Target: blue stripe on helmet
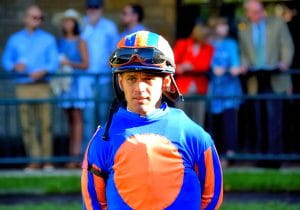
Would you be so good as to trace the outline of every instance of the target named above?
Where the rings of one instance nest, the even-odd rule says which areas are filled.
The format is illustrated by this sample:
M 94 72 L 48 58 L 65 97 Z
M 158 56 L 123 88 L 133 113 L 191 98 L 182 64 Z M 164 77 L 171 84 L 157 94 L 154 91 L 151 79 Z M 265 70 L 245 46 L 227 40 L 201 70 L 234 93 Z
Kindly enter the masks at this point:
M 133 36 L 127 36 L 125 43 L 126 44 L 124 45 L 129 47 L 130 45 L 130 47 L 135 45 L 136 35 L 136 34 L 131 35 Z

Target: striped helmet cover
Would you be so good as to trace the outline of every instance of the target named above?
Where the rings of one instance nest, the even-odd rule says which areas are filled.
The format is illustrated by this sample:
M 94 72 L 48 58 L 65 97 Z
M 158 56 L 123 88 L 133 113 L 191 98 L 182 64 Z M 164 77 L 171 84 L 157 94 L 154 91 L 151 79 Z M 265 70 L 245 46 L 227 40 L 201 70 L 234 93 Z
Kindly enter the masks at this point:
M 126 36 L 120 40 L 117 46 L 117 48 L 155 48 L 157 49 L 164 54 L 164 55 L 171 63 L 174 67 L 173 73 L 175 70 L 175 68 L 174 55 L 171 47 L 166 39 L 160 35 L 157 34 L 149 31 L 139 31 L 134 33 L 133 33 Z

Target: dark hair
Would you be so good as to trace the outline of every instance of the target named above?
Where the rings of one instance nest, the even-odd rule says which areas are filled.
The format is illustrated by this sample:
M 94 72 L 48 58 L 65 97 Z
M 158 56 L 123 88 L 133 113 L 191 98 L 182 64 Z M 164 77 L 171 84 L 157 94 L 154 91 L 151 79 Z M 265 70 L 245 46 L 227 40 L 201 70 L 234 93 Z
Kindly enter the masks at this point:
M 75 35 L 79 35 L 80 33 L 80 29 L 79 24 L 76 20 L 72 19 L 74 23 L 73 34 Z M 65 36 L 66 34 L 66 32 L 64 28 L 62 28 L 63 35 Z
M 103 0 L 86 0 L 85 4 L 86 6 L 86 8 L 96 8 L 94 9 L 102 8 L 103 6 Z
M 133 3 L 128 5 L 132 6 L 131 7 L 134 13 L 138 15 L 138 22 L 142 22 L 142 21 L 144 18 L 144 12 L 143 7 L 138 4 L 135 4 Z

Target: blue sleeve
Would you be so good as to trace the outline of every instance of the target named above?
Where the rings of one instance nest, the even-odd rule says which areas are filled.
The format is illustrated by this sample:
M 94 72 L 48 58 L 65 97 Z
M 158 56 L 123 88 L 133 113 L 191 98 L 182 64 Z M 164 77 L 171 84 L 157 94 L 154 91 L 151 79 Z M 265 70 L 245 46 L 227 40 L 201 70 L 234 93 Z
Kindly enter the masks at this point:
M 47 56 L 45 67 L 45 71 L 46 70 L 50 73 L 52 73 L 56 71 L 59 65 L 59 56 L 57 46 L 55 39 L 51 37 L 51 38 L 47 47 L 46 54 L 45 56 Z
M 217 151 L 211 138 L 208 134 L 203 135 L 203 140 L 201 148 L 201 152 L 196 160 L 196 172 L 198 175 L 201 185 L 201 194 L 202 192 L 201 201 L 201 209 L 218 209 L 222 203 L 223 197 L 223 185 L 222 170 Z
M 15 42 L 13 38 L 9 38 L 5 47 L 2 58 L 2 64 L 3 68 L 7 71 L 12 71 L 17 61 L 17 54 L 16 50 L 14 46 Z
M 230 64 L 231 67 L 239 67 L 240 65 L 240 59 L 238 46 L 236 41 L 232 39 L 230 39 L 230 44 L 228 48 L 229 52 Z
M 218 54 L 218 48 L 215 47 L 214 50 L 212 59 L 211 64 L 212 69 L 213 69 L 220 66 L 219 61 L 219 57 L 218 59 L 219 54 L 218 56 L 219 52 Z
M 115 24 L 112 24 L 110 32 L 111 36 L 111 42 L 107 43 L 109 44 L 108 47 L 109 51 L 110 49 L 110 53 L 111 53 L 116 49 L 119 39 L 118 41 L 119 37 L 118 34 L 118 30 Z
M 214 56 L 213 54 L 212 62 L 212 66 L 213 68 L 220 67 L 226 67 L 230 68 L 235 67 L 239 67 L 240 65 L 240 59 L 238 46 L 236 41 L 232 39 L 225 39 L 222 44 L 221 48 L 219 47 L 215 47 Z M 226 57 L 224 57 L 223 53 L 226 53 Z
M 98 128 L 94 135 L 87 148 L 84 159 L 82 167 L 81 186 L 83 202 L 84 209 L 89 209 L 98 210 L 107 208 L 106 195 L 105 191 L 106 187 L 106 179 L 104 175 L 106 170 L 105 169 L 106 154 L 107 146 L 108 142 L 103 141 L 101 138 L 101 130 Z

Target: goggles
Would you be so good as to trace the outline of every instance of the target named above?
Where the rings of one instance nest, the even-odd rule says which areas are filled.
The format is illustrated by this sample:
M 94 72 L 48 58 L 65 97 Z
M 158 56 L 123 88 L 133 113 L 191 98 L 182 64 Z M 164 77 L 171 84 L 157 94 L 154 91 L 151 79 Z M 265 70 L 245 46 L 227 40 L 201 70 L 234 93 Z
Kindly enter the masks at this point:
M 113 68 L 116 68 L 124 66 L 131 64 L 138 63 L 147 66 L 153 66 L 163 68 L 170 66 L 174 67 L 174 65 L 170 60 L 166 58 L 162 52 L 155 48 L 120 48 L 115 51 L 114 52 L 109 60 L 110 64 Z

